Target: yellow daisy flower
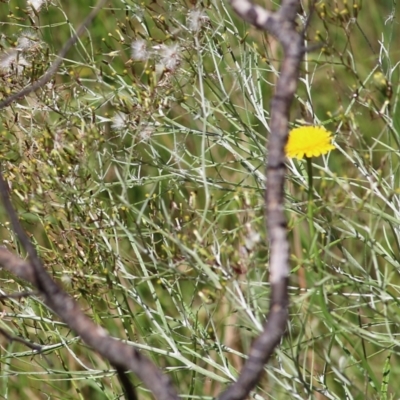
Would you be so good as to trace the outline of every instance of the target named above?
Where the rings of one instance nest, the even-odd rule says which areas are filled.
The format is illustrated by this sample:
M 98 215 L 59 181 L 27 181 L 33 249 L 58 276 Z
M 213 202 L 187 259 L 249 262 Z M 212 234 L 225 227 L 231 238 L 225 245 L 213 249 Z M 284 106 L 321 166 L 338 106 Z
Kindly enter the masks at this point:
M 285 147 L 285 153 L 290 158 L 304 159 L 304 156 L 309 158 L 319 156 L 327 153 L 331 150 L 335 149 L 335 147 L 332 143 L 332 138 L 331 133 L 322 127 L 306 126 L 302 126 L 294 129 L 290 131 L 288 141 Z

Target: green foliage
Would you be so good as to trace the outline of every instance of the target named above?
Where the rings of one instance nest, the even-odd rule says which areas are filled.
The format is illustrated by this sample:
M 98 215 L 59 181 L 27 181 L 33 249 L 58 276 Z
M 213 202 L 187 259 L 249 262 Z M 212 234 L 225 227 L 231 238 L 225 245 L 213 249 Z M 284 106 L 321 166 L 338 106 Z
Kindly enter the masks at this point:
M 223 2 L 206 1 L 195 6 L 182 1 L 158 2 L 129 0 L 111 0 L 65 61 L 52 82 L 0 113 L 2 168 L 12 190 L 13 202 L 48 270 L 101 326 L 144 352 L 172 378 L 183 397 L 208 399 L 218 394 L 240 371 L 251 342 L 261 329 L 268 309 L 268 245 L 263 214 L 265 143 L 269 135 L 269 104 L 277 78 L 282 54 L 273 38 L 243 24 Z M 256 398 L 323 398 L 335 399 L 396 398 L 400 393 L 396 385 L 398 346 L 400 208 L 398 92 L 397 6 L 395 1 L 318 2 L 307 32 L 307 45 L 313 50 L 306 54 L 297 95 L 292 108 L 292 124 L 308 123 L 322 125 L 334 133 L 337 150 L 320 159 L 314 159 L 313 219 L 309 222 L 307 162 L 288 160 L 287 209 L 292 256 L 291 311 L 288 332 L 257 390 Z M 22 345 L 2 339 L 0 396 L 6 398 L 115 399 L 122 394 L 113 370 L 86 346 L 35 297 L 5 300 L 0 328 L 45 346 L 45 358 Z M 46 3 L 37 14 L 29 11 L 25 2 L 0 3 L 0 98 L 16 92 L 43 74 L 73 29 L 89 11 L 90 2 L 72 2 Z M 21 252 L 5 215 L 1 215 L 2 241 L 16 252 Z M 10 293 L 27 289 L 26 284 L 2 272 L 2 291 Z M 152 395 L 136 381 L 143 399 Z M 30 40 L 28 47 L 21 47 L 22 37 Z

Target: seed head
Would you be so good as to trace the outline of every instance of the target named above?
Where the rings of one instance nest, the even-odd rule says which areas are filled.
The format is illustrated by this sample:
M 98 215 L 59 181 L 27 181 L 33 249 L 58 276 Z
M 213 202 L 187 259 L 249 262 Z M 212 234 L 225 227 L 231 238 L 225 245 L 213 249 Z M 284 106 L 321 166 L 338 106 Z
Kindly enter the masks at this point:
M 208 16 L 201 10 L 197 9 L 191 9 L 187 17 L 187 24 L 189 29 L 193 32 L 198 32 L 204 24 L 208 22 L 209 20 Z
M 131 56 L 133 60 L 138 61 L 147 61 L 150 55 L 149 51 L 147 49 L 147 44 L 145 40 L 141 39 L 138 39 L 131 43 Z
M 180 48 L 178 43 L 175 43 L 169 46 L 165 45 L 161 46 L 160 50 L 161 58 L 161 63 L 164 67 L 167 70 L 171 72 L 175 71 L 180 64 L 181 58 L 180 53 L 179 55 Z

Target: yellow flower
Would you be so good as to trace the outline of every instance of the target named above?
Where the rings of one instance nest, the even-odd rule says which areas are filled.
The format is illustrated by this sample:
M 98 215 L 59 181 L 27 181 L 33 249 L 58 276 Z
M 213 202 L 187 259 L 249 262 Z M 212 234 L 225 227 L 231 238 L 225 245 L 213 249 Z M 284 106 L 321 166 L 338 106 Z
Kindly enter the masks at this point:
M 327 153 L 331 150 L 335 149 L 335 147 L 331 142 L 332 140 L 331 133 L 322 127 L 306 126 L 296 128 L 290 131 L 288 141 L 285 147 L 285 152 L 288 157 L 302 159 L 306 156 L 307 157 L 319 156 Z

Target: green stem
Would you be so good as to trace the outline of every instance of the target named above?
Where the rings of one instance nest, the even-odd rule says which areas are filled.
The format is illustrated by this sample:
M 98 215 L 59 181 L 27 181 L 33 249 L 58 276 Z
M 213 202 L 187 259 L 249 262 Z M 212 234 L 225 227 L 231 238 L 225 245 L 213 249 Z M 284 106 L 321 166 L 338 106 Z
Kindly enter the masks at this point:
M 317 271 L 320 282 L 322 282 L 324 275 L 322 264 L 320 256 L 318 249 L 318 234 L 316 234 L 314 224 L 314 213 L 313 190 L 313 180 L 312 163 L 312 159 L 307 157 L 306 159 L 307 163 L 308 183 L 308 211 L 307 213 L 309 225 L 309 230 L 311 243 L 309 249 L 309 257 L 313 262 L 317 269 Z M 329 312 L 326 302 L 324 291 L 324 287 L 322 285 L 318 291 L 318 297 L 321 310 L 327 321 L 330 321 L 331 326 L 334 326 L 334 322 L 332 317 Z
M 310 239 L 311 241 L 309 249 L 309 256 L 314 262 L 319 271 L 321 267 L 321 261 L 319 255 L 317 243 L 317 235 L 315 231 L 314 222 L 314 212 L 313 189 L 313 179 L 312 158 L 306 157 L 307 166 L 308 182 L 308 208 L 307 212 L 309 228 Z
M 313 222 L 314 209 L 313 198 L 313 179 L 312 160 L 310 157 L 306 157 L 307 166 L 308 182 L 308 210 L 307 214 L 308 216 L 309 230 L 311 242 L 310 251 L 310 255 L 312 254 L 315 246 L 314 243 L 316 243 L 315 238 L 315 230 Z

